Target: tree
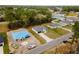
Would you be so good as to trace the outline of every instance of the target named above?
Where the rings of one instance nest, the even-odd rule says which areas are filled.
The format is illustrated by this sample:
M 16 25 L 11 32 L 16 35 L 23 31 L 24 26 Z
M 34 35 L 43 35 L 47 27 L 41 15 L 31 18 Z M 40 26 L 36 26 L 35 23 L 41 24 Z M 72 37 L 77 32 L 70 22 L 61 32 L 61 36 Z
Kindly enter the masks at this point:
M 26 19 L 26 13 L 25 8 L 21 7 L 18 8 L 14 10 L 16 20 L 22 20 Z
M 17 29 L 23 27 L 24 27 L 25 23 L 23 20 L 19 20 L 19 21 L 10 22 L 8 25 L 8 28 L 11 29 Z
M 13 8 L 11 7 L 6 7 L 4 11 L 5 11 L 5 15 L 4 19 L 7 21 L 12 21 L 16 20 L 15 17 L 14 13 L 13 12 Z
M 75 26 L 74 24 L 73 27 L 74 37 L 78 43 L 79 33 L 79 22 L 77 22 L 79 21 L 75 22 Z
M 75 47 L 76 45 L 75 52 L 76 54 L 78 50 L 79 51 L 78 47 L 79 49 L 79 44 L 78 46 L 79 42 L 79 21 L 78 21 L 74 23 L 76 24 L 73 25 L 73 31 L 74 33 L 72 41 L 76 43 Z
M 6 7 L 6 8 L 4 8 L 5 17 L 4 17 L 5 21 L 9 21 L 10 23 L 9 23 L 9 28 L 14 29 L 14 28 L 18 28 L 23 26 L 23 27 L 27 27 L 27 26 L 39 25 L 44 23 L 47 23 L 50 22 L 52 19 L 51 19 L 52 13 L 49 10 L 48 8 L 34 8 L 32 7 L 32 8 L 17 7 L 17 8 L 13 8 L 13 7 Z M 21 21 L 22 19 L 23 21 Z M 16 25 L 14 26 L 14 24 Z M 23 23 L 23 25 L 22 24 Z M 15 27 L 13 28 L 13 27 Z M 22 23 L 21 22 L 22 22 Z M 24 22 L 24 23 L 23 22 Z M 25 24 L 24 24 L 25 23 Z M 23 25 L 24 25 L 24 26 Z
M 63 9 L 63 11 L 68 11 L 66 12 L 72 11 L 79 12 L 79 7 L 77 6 L 64 6 Z

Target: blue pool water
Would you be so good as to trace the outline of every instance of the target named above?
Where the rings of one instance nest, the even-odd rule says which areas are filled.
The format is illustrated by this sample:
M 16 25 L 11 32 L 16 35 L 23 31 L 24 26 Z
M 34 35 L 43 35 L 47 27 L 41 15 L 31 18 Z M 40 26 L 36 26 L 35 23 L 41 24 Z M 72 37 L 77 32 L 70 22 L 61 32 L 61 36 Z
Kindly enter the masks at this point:
M 13 40 L 17 40 L 24 39 L 30 36 L 28 32 L 24 31 L 19 31 L 17 32 L 12 32 L 12 34 Z

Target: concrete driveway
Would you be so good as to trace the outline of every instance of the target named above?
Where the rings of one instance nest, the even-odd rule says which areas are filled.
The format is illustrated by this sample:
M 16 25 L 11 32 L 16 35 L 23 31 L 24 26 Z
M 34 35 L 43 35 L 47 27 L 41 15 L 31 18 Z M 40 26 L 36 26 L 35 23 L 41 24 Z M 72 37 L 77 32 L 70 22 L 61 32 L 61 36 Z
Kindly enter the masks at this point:
M 53 40 L 54 39 L 51 39 L 48 37 L 43 33 L 39 33 L 39 34 L 42 38 L 46 40 L 46 42 L 49 42 Z
M 3 54 L 3 46 L 1 46 L 0 49 L 0 54 Z

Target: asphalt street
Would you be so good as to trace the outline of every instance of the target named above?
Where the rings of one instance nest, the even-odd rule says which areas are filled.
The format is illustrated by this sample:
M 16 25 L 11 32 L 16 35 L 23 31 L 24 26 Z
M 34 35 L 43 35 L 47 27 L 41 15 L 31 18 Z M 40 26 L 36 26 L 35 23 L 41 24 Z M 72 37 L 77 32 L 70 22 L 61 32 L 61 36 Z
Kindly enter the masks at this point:
M 70 37 L 72 37 L 73 33 L 72 31 L 71 33 L 64 35 L 56 39 L 54 39 L 51 41 L 45 44 L 39 46 L 33 49 L 26 52 L 26 54 L 39 54 L 43 52 L 52 47 L 54 47 L 59 44 L 66 40 L 69 40 Z

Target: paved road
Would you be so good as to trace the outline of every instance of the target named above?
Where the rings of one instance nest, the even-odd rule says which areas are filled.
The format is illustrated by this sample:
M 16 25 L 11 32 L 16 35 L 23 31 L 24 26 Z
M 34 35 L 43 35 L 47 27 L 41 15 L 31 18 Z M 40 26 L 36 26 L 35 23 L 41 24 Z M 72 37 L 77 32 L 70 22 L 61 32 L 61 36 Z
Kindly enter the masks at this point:
M 59 44 L 66 40 L 69 40 L 69 37 L 72 37 L 73 33 L 72 32 L 66 35 L 64 35 L 56 39 L 52 40 L 52 41 L 45 44 L 37 47 L 33 49 L 26 52 L 26 54 L 39 54 L 43 52 L 52 47 L 54 47 Z
M 39 34 L 42 38 L 46 40 L 46 42 L 49 42 L 53 40 L 54 39 L 52 39 L 48 37 L 43 33 L 39 33 Z

